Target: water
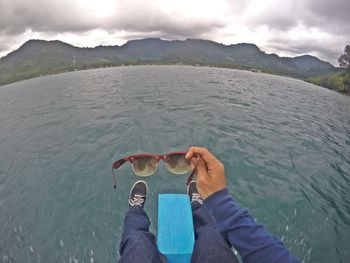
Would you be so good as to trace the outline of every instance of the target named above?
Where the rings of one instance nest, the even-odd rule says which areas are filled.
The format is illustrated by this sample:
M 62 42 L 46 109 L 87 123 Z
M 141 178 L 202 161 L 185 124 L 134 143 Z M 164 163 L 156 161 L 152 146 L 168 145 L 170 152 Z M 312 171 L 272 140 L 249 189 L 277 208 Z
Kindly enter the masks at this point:
M 133 175 L 129 165 L 123 166 L 117 173 L 119 186 L 116 191 L 112 188 L 111 165 L 115 159 L 137 152 L 165 153 L 176 150 L 184 150 L 191 145 L 205 145 L 224 162 L 230 190 L 243 207 L 247 207 L 257 220 L 266 224 L 269 232 L 284 240 L 285 244 L 305 262 L 350 262 L 350 98 L 300 81 L 276 76 L 224 69 L 165 66 L 139 66 L 83 71 L 44 77 L 0 87 L 0 262 L 113 262 L 117 256 L 117 250 L 124 215 L 127 209 L 127 198 L 130 187 L 137 177 Z M 171 175 L 161 164 L 156 175 L 147 179 L 151 192 L 146 204 L 146 209 L 152 219 L 152 231 L 156 232 L 157 193 L 184 193 L 186 178 Z

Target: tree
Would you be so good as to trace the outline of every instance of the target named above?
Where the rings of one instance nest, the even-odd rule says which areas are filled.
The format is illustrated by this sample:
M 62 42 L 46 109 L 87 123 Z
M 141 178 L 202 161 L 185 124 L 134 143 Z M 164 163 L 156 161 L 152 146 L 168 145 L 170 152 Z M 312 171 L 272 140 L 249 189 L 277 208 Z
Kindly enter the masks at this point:
M 345 92 L 349 92 L 350 90 L 350 46 L 348 45 L 347 45 L 344 50 L 344 53 L 340 56 L 338 60 L 340 67 L 344 68 L 346 69 L 343 75 L 344 91 Z
M 350 46 L 348 45 L 347 45 L 344 50 L 344 53 L 340 56 L 338 60 L 340 67 L 346 68 L 346 69 L 350 70 Z

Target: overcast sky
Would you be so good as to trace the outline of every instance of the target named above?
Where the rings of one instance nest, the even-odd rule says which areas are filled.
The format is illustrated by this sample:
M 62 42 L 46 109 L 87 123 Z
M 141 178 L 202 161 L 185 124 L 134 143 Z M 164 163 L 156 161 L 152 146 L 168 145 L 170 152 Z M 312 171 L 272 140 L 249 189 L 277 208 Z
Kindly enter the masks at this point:
M 103 45 L 120 45 L 131 39 L 158 37 L 165 39 L 176 39 L 197 38 L 213 40 L 225 44 L 232 44 L 244 42 L 254 43 L 267 53 L 276 53 L 282 56 L 294 56 L 304 54 L 311 54 L 337 65 L 337 59 L 343 51 L 346 44 L 350 44 L 350 0 L 208 0 L 0 0 L 0 57 L 17 48 L 29 39 L 57 39 L 81 47 Z

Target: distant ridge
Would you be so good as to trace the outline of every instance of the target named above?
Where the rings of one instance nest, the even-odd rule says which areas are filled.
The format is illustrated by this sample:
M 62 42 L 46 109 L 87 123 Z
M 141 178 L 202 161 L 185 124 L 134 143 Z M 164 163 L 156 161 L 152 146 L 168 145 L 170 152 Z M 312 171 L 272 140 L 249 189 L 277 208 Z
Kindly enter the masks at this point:
M 0 59 L 0 85 L 48 74 L 92 68 L 128 65 L 153 64 L 180 64 L 202 66 L 208 66 L 243 69 L 290 76 L 300 78 L 305 78 L 335 71 L 334 66 L 313 56 L 307 55 L 296 57 L 280 57 L 275 54 L 267 54 L 259 49 L 256 45 L 245 43 L 226 45 L 220 44 L 213 41 L 194 39 L 168 41 L 157 38 L 147 38 L 149 39 L 131 40 L 121 46 L 98 46 L 94 48 L 79 48 L 58 40 L 51 41 L 39 40 L 30 40 L 26 42 L 18 49 Z

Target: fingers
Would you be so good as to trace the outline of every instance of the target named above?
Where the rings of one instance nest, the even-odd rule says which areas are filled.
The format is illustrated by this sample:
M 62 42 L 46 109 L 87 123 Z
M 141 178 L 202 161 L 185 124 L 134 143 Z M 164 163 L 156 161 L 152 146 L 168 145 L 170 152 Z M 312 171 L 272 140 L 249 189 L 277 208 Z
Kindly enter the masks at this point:
M 186 155 L 186 158 L 189 159 L 193 158 L 195 154 L 197 154 L 201 157 L 202 157 L 204 161 L 210 165 L 211 163 L 218 162 L 217 158 L 210 152 L 205 148 L 201 147 L 190 147 Z
M 205 168 L 206 171 L 207 169 L 206 163 L 203 160 L 203 159 L 198 156 L 199 157 L 194 157 L 191 159 L 190 160 L 191 169 L 194 170 L 194 169 L 198 170 L 198 168 Z
M 197 179 L 200 178 L 207 180 L 209 177 L 207 170 L 208 170 L 207 166 L 203 159 L 201 158 L 199 158 L 197 168 L 196 167 L 197 171 Z
M 199 192 L 204 199 L 216 192 L 226 187 L 226 181 L 224 167 L 223 163 L 219 161 L 216 157 L 205 148 L 199 147 L 192 147 L 187 151 L 186 157 L 191 163 L 192 167 L 196 167 L 196 171 L 197 187 Z
M 188 150 L 186 155 L 186 159 L 190 159 L 193 158 L 194 155 L 197 154 L 203 158 L 205 160 L 203 161 L 209 162 L 218 161 L 214 155 L 205 148 L 201 147 L 196 147 L 194 146 L 189 149 Z

